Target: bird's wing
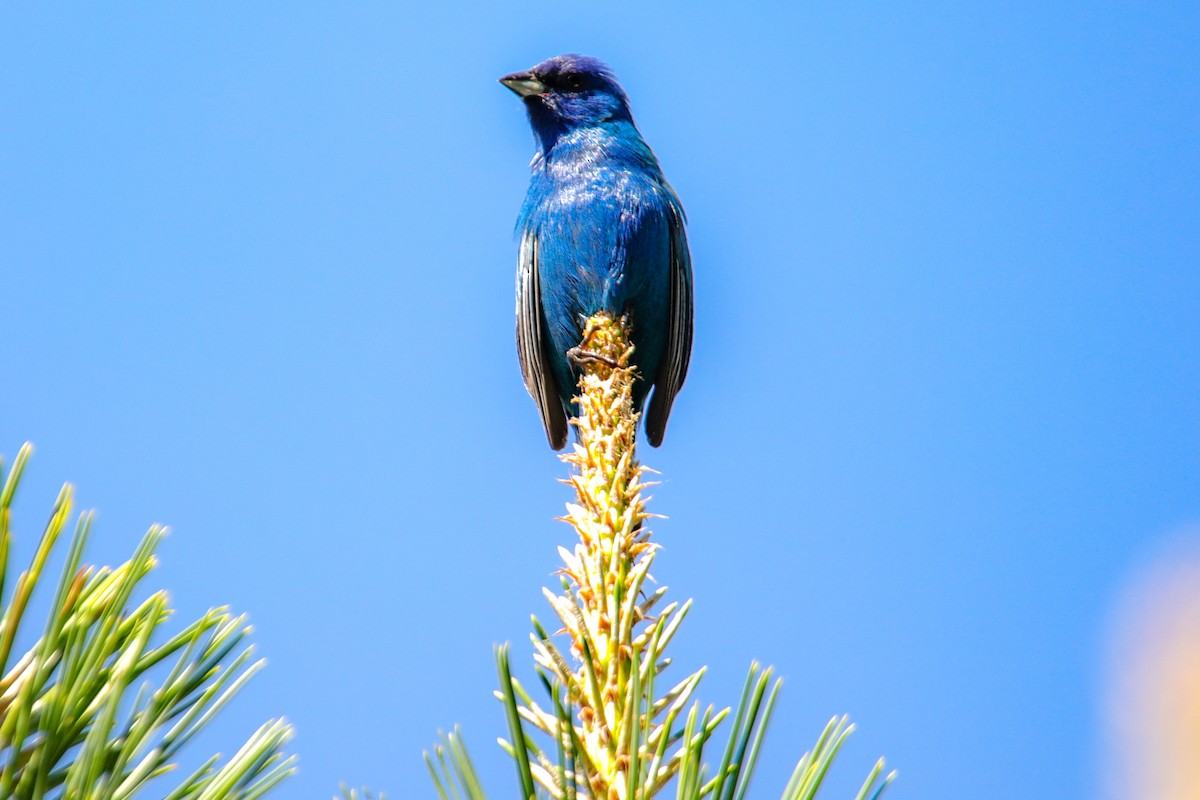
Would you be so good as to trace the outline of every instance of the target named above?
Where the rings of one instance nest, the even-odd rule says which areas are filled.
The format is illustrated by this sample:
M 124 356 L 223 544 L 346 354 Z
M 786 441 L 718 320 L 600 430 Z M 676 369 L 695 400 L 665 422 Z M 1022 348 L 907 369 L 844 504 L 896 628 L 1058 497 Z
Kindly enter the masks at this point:
M 647 415 L 645 428 L 649 443 L 656 447 L 661 444 L 673 401 L 685 381 L 690 358 L 693 328 L 693 309 L 692 266 L 686 237 L 684 213 L 673 195 L 669 210 L 668 226 L 670 233 L 670 298 L 667 341 L 663 359 L 654 383 L 654 389 Z
M 538 248 L 536 236 L 532 230 L 526 230 L 522 235 L 519 256 L 517 284 L 517 343 L 521 370 L 526 388 L 538 407 L 550 445 L 555 450 L 560 450 L 566 445 L 568 432 L 566 413 L 556 385 L 549 357 L 550 343 L 542 308 L 537 262 Z

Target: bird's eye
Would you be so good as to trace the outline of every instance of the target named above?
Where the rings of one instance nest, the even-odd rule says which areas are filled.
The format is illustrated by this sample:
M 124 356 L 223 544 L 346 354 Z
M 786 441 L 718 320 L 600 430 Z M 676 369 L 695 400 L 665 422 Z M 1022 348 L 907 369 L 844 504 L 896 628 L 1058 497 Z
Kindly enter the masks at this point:
M 566 85 L 569 91 L 579 91 L 583 86 L 583 80 L 581 75 L 577 74 L 572 74 L 567 76 L 566 81 Z

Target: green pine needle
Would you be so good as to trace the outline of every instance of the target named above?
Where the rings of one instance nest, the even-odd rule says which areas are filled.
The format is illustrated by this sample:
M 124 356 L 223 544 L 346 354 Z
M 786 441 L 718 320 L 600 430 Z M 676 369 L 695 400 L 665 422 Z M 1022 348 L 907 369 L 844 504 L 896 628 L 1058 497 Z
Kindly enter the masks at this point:
M 293 732 L 283 719 L 267 722 L 224 764 L 216 755 L 172 787 L 164 780 L 181 748 L 200 732 L 263 664 L 251 663 L 245 619 L 214 609 L 169 638 L 162 631 L 172 613 L 166 593 L 155 591 L 133 608 L 130 602 L 156 564 L 154 553 L 166 530 L 152 527 L 128 562 L 115 568 L 84 566 L 83 555 L 92 525 L 90 513 L 78 518 L 39 638 L 26 651 L 16 652 L 19 631 L 32 625 L 29 603 L 71 515 L 73 493 L 69 484 L 62 489 L 28 568 L 10 583 L 11 505 L 32 449 L 26 443 L 0 483 L 0 682 L 0 797 L 28 800 L 69 797 L 121 800 L 149 793 L 172 800 L 257 800 L 294 772 L 294 759 L 282 753 Z M 11 584 L 14 589 L 6 599 L 2 590 Z

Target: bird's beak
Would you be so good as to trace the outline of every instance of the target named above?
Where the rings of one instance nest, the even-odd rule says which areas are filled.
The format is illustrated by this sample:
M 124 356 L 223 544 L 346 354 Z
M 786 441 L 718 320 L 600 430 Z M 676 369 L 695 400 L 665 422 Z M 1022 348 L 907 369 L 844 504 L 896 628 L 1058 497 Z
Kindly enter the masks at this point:
M 546 89 L 545 85 L 530 72 L 519 72 L 502 77 L 498 81 L 522 98 L 544 93 Z

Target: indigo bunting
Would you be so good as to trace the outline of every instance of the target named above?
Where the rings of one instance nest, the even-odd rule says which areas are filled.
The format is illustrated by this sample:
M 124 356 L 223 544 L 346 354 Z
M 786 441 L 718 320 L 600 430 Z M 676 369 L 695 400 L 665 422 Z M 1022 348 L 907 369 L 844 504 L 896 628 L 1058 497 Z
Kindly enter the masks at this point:
M 529 70 L 504 76 L 499 81 L 523 99 L 537 145 L 528 192 L 518 218 L 517 342 L 524 383 L 539 409 L 551 448 L 561 450 L 567 442 L 567 421 L 578 377 L 575 359 L 586 319 L 600 311 L 628 319 L 637 375 L 633 390 L 634 410 L 641 411 L 653 387 L 644 425 L 649 443 L 657 448 L 662 442 L 671 406 L 686 377 L 692 341 L 693 309 L 692 272 L 683 207 L 633 121 L 627 96 L 608 67 L 595 58 L 569 54 L 548 59 Z

